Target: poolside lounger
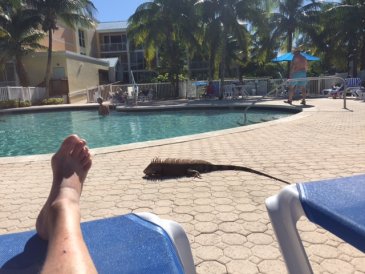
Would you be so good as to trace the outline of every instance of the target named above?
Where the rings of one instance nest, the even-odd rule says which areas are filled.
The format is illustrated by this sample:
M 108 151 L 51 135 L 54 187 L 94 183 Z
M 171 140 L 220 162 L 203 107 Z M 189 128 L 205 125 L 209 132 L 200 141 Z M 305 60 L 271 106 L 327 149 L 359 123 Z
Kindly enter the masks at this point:
M 360 99 L 365 101 L 365 88 L 360 88 L 362 89 L 359 89 L 356 91 Z
M 296 227 L 296 223 L 301 216 L 306 216 L 310 221 L 319 225 L 358 249 L 365 253 L 365 175 L 359 175 L 350 177 L 306 183 L 302 183 L 285 187 L 278 195 L 270 197 L 266 200 L 266 206 L 283 256 L 289 273 L 302 274 L 313 273 L 307 256 Z
M 224 87 L 223 98 L 226 99 L 233 99 L 234 97 L 234 85 L 230 84 L 229 85 L 225 85 Z
M 345 79 L 346 85 L 346 92 L 351 92 L 352 97 L 353 96 L 357 96 L 356 95 L 355 91 L 360 88 L 361 88 L 361 79 L 356 77 L 357 78 L 347 78 Z
M 359 88 L 353 91 L 353 93 L 357 98 L 361 100 L 365 100 L 365 89 L 364 87 L 360 87 L 362 88 Z
M 181 226 L 175 222 L 161 219 L 150 213 L 139 213 L 137 214 L 129 214 L 117 217 L 82 223 L 81 225 L 85 242 L 89 248 L 90 254 L 99 273 L 153 273 L 157 274 L 166 273 L 196 273 L 188 239 Z M 0 273 L 10 273 L 22 270 L 26 273 L 39 273 L 40 268 L 43 264 L 47 247 L 47 242 L 40 239 L 33 231 L 19 233 L 0 235 Z
M 346 85 L 349 88 L 356 87 L 360 87 L 361 81 L 361 79 L 356 77 L 357 78 L 347 78 L 345 79 Z
M 248 92 L 246 90 L 244 85 L 235 84 L 233 88 L 234 92 L 233 93 L 233 97 L 237 99 L 244 98 L 248 98 Z
M 343 84 L 339 86 L 335 86 L 329 89 L 323 89 L 321 92 L 322 95 L 329 96 L 335 99 L 336 98 L 341 98 L 343 94 L 344 90 L 344 86 Z
M 364 80 L 360 82 L 360 87 L 357 87 L 351 90 L 353 96 L 355 96 L 359 99 L 361 100 L 365 100 L 365 80 Z

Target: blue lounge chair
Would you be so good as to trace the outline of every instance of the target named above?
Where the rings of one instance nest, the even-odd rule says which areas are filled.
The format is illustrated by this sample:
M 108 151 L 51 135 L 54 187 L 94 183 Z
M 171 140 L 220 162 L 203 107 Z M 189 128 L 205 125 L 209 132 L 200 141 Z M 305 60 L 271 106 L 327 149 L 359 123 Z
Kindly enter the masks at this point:
M 141 213 L 139 214 L 129 214 L 117 217 L 82 223 L 81 226 L 84 238 L 89 250 L 90 254 L 99 273 L 153 273 L 157 274 L 166 273 L 196 273 L 188 239 L 181 226 L 175 222 L 161 219 L 150 213 Z M 26 273 L 39 273 L 45 259 L 47 247 L 47 242 L 40 239 L 33 231 L 19 233 L 0 235 L 0 273 L 11 273 L 19 271 Z
M 361 81 L 360 86 L 359 88 L 355 88 L 352 92 L 354 96 L 355 95 L 358 98 L 365 101 L 365 80 L 363 80 L 364 81 Z
M 361 83 L 361 79 L 357 77 L 353 78 L 346 78 L 345 80 L 347 88 L 354 88 L 359 87 Z
M 266 200 L 266 206 L 283 256 L 289 273 L 302 274 L 314 273 L 313 272 L 296 227 L 296 223 L 301 216 L 305 216 L 312 222 L 317 224 L 365 253 L 365 175 L 359 175 L 350 177 L 306 183 L 302 183 L 286 187 L 277 195 L 270 197 Z
M 354 78 L 347 78 L 345 79 L 346 87 L 346 93 L 350 91 L 352 96 L 357 96 L 355 92 L 357 90 L 361 88 L 361 79 L 356 77 Z

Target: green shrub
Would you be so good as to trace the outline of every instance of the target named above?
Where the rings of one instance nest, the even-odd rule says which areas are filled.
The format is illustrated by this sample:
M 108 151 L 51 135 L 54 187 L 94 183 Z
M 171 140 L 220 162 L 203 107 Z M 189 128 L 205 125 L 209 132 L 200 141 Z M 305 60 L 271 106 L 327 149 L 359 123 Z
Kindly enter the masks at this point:
M 64 99 L 62 98 L 50 98 L 42 100 L 41 105 L 53 105 L 62 104 L 64 103 Z
M 164 73 L 166 74 L 160 74 L 156 77 L 151 79 L 153 83 L 158 82 L 168 82 L 170 81 L 169 77 L 169 73 Z M 179 74 L 179 80 L 182 81 L 187 79 L 183 74 Z
M 30 101 L 26 100 L 27 101 L 13 100 L 7 100 L 3 101 L 0 101 L 0 108 L 2 109 L 13 108 L 24 107 L 28 107 L 32 105 Z
M 19 107 L 28 107 L 32 106 L 32 103 L 30 101 L 26 100 L 27 101 L 19 101 L 18 104 L 19 102 Z
M 8 100 L 4 101 L 0 101 L 0 108 L 5 109 L 9 108 L 13 108 L 17 107 L 16 103 L 18 103 L 14 100 Z

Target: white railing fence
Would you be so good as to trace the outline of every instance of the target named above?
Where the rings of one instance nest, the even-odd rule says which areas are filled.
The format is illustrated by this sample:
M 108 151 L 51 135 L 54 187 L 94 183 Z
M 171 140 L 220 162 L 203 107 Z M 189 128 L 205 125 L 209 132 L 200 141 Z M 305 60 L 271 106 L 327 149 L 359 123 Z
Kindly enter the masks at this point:
M 46 92 L 45 88 L 41 87 L 0 87 L 0 101 L 12 100 L 31 101 L 32 103 L 41 101 L 42 100 L 46 98 Z
M 140 101 L 168 99 L 177 98 L 174 92 L 173 86 L 169 83 L 147 83 L 145 84 L 115 84 L 100 86 L 92 87 L 85 90 L 87 98 L 87 103 L 95 103 L 97 98 L 102 97 L 105 101 L 116 97 L 119 101 L 123 101 L 118 103 L 124 103 L 124 99 L 129 103 L 133 103 L 134 98 L 134 103 Z
M 82 93 L 86 95 L 88 103 L 95 103 L 98 96 L 106 100 L 110 100 L 117 104 L 119 103 L 134 104 L 145 101 L 184 98 L 192 99 L 197 98 L 202 98 L 208 84 L 208 81 L 190 81 L 188 80 L 179 82 L 179 94 L 176 94 L 173 85 L 169 83 L 123 84 L 112 84 L 92 87 L 85 90 L 79 91 L 77 93 Z M 256 78 L 244 78 L 241 83 L 236 79 L 225 80 L 225 90 L 230 89 L 238 89 L 246 96 L 241 96 L 242 98 L 253 97 L 260 97 L 264 96 L 268 98 L 282 97 L 287 87 L 290 80 L 286 79 Z M 334 85 L 342 82 L 342 77 L 334 76 L 326 77 L 312 77 L 308 78 L 306 87 L 308 95 L 312 97 L 322 97 L 325 95 L 321 92 L 325 89 L 329 89 Z M 218 97 L 221 83 L 218 79 L 211 82 L 215 97 Z
M 343 85 L 344 89 L 346 88 L 346 83 L 344 78 L 336 76 L 321 76 L 319 77 L 311 77 L 305 78 L 289 79 L 283 80 L 282 83 L 277 86 L 275 86 L 266 94 L 260 97 L 255 99 L 245 108 L 244 113 L 244 120 L 243 124 L 247 124 L 247 111 L 257 103 L 261 101 L 266 98 L 273 97 L 271 96 L 278 97 L 278 90 L 282 91 L 282 95 L 281 93 L 280 96 L 286 96 L 288 95 L 283 93 L 287 91 L 286 88 L 291 82 L 295 82 L 300 81 L 307 82 L 307 90 L 309 93 L 308 85 L 317 86 L 315 90 L 314 95 L 321 96 L 323 95 L 320 88 L 322 83 L 328 84 L 333 83 Z M 343 108 L 346 109 L 346 96 L 344 93 L 343 100 Z
M 254 78 L 244 78 L 241 83 L 237 80 L 225 80 L 224 85 L 226 90 L 228 86 L 233 88 L 238 87 L 242 89 L 246 95 L 251 96 L 263 96 L 267 95 L 270 91 L 280 86 L 288 80 L 286 79 Z M 310 96 L 317 97 L 322 96 L 321 90 L 330 88 L 339 81 L 337 78 L 320 78 L 316 79 L 312 78 L 314 80 L 308 81 L 307 87 L 307 91 Z M 201 98 L 204 92 L 208 83 L 207 81 L 194 81 L 187 87 L 186 92 L 186 98 Z M 210 84 L 212 84 L 215 96 L 218 97 L 221 84 L 219 80 L 215 80 Z M 280 90 L 277 91 L 279 92 L 270 94 L 270 96 L 275 97 L 280 97 Z

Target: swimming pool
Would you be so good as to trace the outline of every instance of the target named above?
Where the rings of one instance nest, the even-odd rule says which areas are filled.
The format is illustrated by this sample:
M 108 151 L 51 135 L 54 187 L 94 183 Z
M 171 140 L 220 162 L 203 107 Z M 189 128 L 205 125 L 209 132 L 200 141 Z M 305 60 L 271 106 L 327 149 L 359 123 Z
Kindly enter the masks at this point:
M 0 116 L 0 157 L 52 153 L 56 151 L 61 141 L 67 136 L 74 133 L 87 140 L 89 148 L 95 148 L 168 138 L 237 127 L 243 123 L 243 109 L 200 109 L 194 110 L 146 111 L 142 112 L 111 112 L 110 116 L 100 117 L 96 110 L 71 110 L 43 112 L 35 112 L 4 115 Z M 254 123 L 286 117 L 294 113 L 284 111 L 261 109 L 249 109 L 248 123 Z

